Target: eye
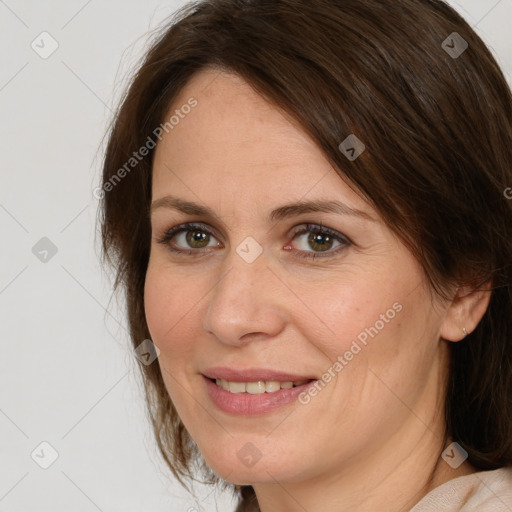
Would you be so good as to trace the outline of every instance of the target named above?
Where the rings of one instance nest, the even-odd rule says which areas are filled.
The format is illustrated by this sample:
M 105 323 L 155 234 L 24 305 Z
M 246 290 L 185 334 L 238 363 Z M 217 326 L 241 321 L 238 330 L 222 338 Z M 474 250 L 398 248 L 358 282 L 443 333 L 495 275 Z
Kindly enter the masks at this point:
M 293 235 L 293 240 L 298 240 L 298 249 L 293 248 L 289 243 L 284 249 L 291 250 L 297 257 L 306 258 L 333 257 L 353 243 L 344 235 L 323 225 L 306 224 L 297 229 Z M 187 223 L 170 228 L 158 242 L 165 245 L 173 252 L 196 257 L 205 255 L 209 253 L 208 248 L 221 246 L 207 226 L 196 223 Z
M 294 233 L 293 240 L 298 240 L 298 250 L 293 251 L 297 256 L 306 258 L 331 257 L 337 254 L 351 244 L 351 241 L 343 234 L 321 225 L 306 224 Z M 287 248 L 291 247 L 288 244 Z
M 193 224 L 189 223 L 173 227 L 167 231 L 163 237 L 157 241 L 159 243 L 166 244 L 171 251 L 196 256 L 205 253 L 199 249 L 221 246 L 216 240 L 211 231 L 201 224 Z M 169 243 L 174 240 L 174 243 Z

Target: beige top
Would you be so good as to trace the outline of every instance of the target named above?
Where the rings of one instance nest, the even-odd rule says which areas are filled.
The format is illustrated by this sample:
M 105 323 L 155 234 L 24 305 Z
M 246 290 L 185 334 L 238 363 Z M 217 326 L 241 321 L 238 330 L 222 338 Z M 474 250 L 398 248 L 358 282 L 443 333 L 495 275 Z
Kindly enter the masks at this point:
M 495 470 L 479 472 L 453 479 L 432 490 L 417 504 L 409 512 L 512 512 L 512 465 Z

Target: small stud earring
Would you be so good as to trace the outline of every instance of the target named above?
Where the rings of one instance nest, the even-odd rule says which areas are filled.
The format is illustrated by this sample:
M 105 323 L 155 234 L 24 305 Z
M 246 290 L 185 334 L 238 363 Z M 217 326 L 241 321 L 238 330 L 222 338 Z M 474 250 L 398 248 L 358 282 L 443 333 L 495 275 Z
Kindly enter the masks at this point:
M 468 335 L 467 331 L 465 327 L 463 327 L 462 330 L 464 334 L 464 338 L 465 337 Z

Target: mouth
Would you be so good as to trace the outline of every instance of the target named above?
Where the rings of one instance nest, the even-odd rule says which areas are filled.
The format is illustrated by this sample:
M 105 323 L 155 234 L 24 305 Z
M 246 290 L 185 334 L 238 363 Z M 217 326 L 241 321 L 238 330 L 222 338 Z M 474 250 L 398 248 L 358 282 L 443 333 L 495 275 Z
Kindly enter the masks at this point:
M 293 381 L 261 380 L 250 382 L 244 382 L 232 381 L 224 379 L 216 379 L 207 377 L 210 381 L 226 391 L 236 394 L 247 394 L 256 395 L 266 393 L 275 393 L 282 389 L 289 389 L 302 386 L 311 382 L 315 379 L 306 379 L 298 381 Z
M 250 416 L 268 414 L 283 407 L 292 405 L 303 392 L 307 392 L 307 388 L 315 383 L 317 379 L 289 380 L 263 380 L 241 381 L 222 379 L 202 375 L 205 386 L 205 391 L 211 402 L 217 409 L 230 415 L 241 416 Z

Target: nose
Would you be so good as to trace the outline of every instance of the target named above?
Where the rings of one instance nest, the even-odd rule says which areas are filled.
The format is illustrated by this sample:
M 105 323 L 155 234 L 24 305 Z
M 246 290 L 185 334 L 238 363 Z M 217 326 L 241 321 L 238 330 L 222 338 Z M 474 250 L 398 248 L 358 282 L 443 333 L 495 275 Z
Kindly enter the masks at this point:
M 233 249 L 233 253 L 225 260 L 224 272 L 208 296 L 209 301 L 206 312 L 203 318 L 203 329 L 213 335 L 222 343 L 235 346 L 241 345 L 249 341 L 259 339 L 264 340 L 277 336 L 284 328 L 286 321 L 285 303 L 291 299 L 286 294 L 283 284 L 271 271 L 264 253 L 251 263 L 244 261 Z

